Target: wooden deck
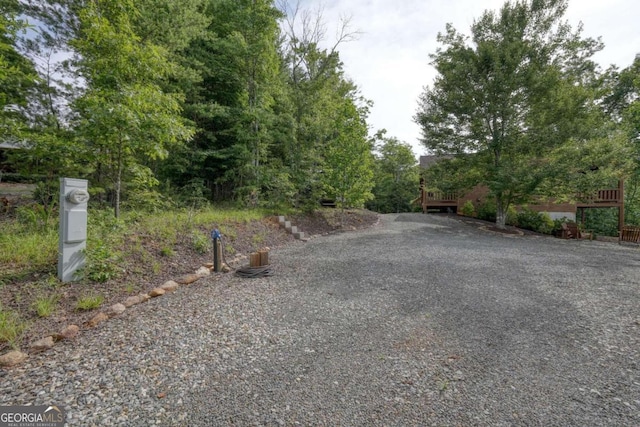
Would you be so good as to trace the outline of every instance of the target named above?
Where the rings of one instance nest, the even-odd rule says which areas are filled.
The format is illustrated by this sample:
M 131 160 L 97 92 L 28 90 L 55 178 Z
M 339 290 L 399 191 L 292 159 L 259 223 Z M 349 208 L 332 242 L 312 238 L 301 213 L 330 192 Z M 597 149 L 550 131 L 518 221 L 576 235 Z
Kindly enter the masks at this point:
M 621 191 L 618 187 L 613 189 L 606 189 L 597 191 L 597 193 L 588 196 L 580 195 L 577 197 L 576 208 L 602 207 L 618 207 L 623 203 L 623 199 L 621 196 Z

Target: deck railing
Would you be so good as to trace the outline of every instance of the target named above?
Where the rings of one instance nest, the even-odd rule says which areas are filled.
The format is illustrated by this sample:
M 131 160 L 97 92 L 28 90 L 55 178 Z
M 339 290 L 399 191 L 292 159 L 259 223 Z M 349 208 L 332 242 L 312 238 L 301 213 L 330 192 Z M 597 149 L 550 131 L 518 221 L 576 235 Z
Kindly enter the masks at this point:
M 620 201 L 620 190 L 617 188 L 613 189 L 608 189 L 600 190 L 590 195 L 585 195 L 583 194 L 578 196 L 578 200 L 582 203 L 591 203 L 595 204 L 602 203 L 616 203 Z
M 429 192 L 429 190 L 426 194 L 426 198 L 428 202 L 457 202 L 458 198 L 458 194 L 454 192 Z

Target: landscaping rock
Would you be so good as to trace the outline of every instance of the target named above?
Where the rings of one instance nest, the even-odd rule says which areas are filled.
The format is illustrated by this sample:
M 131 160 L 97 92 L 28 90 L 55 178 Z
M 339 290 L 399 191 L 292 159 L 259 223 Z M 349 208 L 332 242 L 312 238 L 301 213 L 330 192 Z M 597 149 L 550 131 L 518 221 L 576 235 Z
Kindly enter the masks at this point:
M 151 299 L 151 296 L 145 293 L 140 293 L 142 294 L 139 294 L 140 303 L 145 302 Z
M 208 276 L 211 274 L 211 270 L 209 268 L 205 267 L 201 267 L 196 271 L 196 275 L 204 277 L 204 276 Z
M 25 353 L 18 351 L 11 351 L 1 356 L 0 357 L 0 366 L 7 367 L 11 367 L 19 364 L 23 362 L 27 359 L 28 355 Z
M 155 288 L 149 292 L 149 296 L 152 297 L 156 297 L 164 295 L 166 292 L 164 289 L 160 288 Z
M 36 351 L 42 351 L 47 350 L 53 347 L 55 343 L 54 344 L 54 340 L 53 336 L 48 336 L 46 337 L 41 339 L 31 344 L 30 349 Z
M 197 274 L 187 274 L 175 280 L 178 284 L 181 284 L 185 285 L 190 284 L 200 279 L 203 276 L 201 276 Z
M 106 312 L 110 317 L 119 315 L 123 313 L 126 309 L 126 306 L 120 303 L 117 303 L 108 308 Z
M 127 308 L 140 303 L 144 300 L 142 298 L 139 294 L 138 296 L 132 296 L 127 298 L 123 303 L 124 306 L 127 307 Z
M 174 281 L 170 280 L 166 282 L 160 287 L 160 288 L 166 291 L 166 292 L 170 292 L 174 291 L 178 288 L 179 284 Z
M 66 326 L 58 335 L 58 339 L 70 339 L 74 338 L 78 335 L 80 328 L 76 325 L 71 324 L 71 325 Z
M 108 319 L 109 317 L 108 315 L 102 312 L 96 315 L 86 323 L 90 327 L 94 327 Z

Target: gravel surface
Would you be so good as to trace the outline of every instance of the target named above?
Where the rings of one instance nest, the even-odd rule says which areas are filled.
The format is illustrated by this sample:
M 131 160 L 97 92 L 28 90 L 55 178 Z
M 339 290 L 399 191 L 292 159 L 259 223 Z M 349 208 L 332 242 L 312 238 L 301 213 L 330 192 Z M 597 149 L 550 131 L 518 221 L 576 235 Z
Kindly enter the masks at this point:
M 274 277 L 252 280 L 217 275 L 136 307 L 69 342 L 61 343 L 48 352 L 31 356 L 23 366 L 0 372 L 0 405 L 61 403 L 69 414 L 69 425 L 286 426 L 298 425 L 371 426 L 640 426 L 640 253 L 637 248 L 592 241 L 569 241 L 537 236 L 504 236 L 446 217 L 404 214 L 383 216 L 380 224 L 370 230 L 326 236 L 272 251 Z

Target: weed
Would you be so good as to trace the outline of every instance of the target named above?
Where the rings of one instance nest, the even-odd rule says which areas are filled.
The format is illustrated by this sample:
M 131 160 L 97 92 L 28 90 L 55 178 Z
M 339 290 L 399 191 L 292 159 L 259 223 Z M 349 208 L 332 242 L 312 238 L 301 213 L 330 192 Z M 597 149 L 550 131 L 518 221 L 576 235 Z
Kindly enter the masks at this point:
M 135 292 L 135 286 L 132 284 L 127 284 L 124 289 L 125 291 L 126 292 L 130 294 L 134 292 Z
M 175 252 L 174 252 L 173 248 L 167 246 L 163 246 L 160 251 L 160 255 L 164 257 L 171 257 L 173 256 Z
M 47 296 L 42 296 L 37 298 L 32 305 L 34 309 L 39 317 L 48 317 L 54 313 L 57 307 L 57 304 L 59 299 L 58 295 L 51 295 Z
M 236 250 L 234 247 L 227 243 L 227 244 L 224 245 L 224 248 L 227 254 L 231 255 L 235 255 L 237 251 Z
M 259 232 L 261 233 L 257 233 L 252 236 L 252 241 L 254 246 L 257 247 L 264 243 L 266 239 L 266 232 Z
M 89 310 L 97 308 L 104 302 L 104 297 L 99 294 L 89 294 L 79 298 L 76 304 L 76 310 Z
M 22 321 L 19 315 L 15 312 L 10 310 L 6 310 L 0 307 L 0 342 L 8 342 L 12 347 L 17 348 L 17 344 L 23 332 L 28 326 L 27 322 Z
M 201 233 L 193 233 L 191 237 L 192 246 L 195 251 L 200 254 L 207 254 L 211 246 L 211 241 L 205 234 Z
M 105 241 L 99 241 L 90 246 L 89 245 L 85 251 L 86 255 L 86 266 L 80 271 L 78 273 L 85 276 L 90 280 L 96 282 L 105 282 L 117 276 L 118 270 L 116 266 L 118 261 L 115 253 L 113 253 Z
M 160 262 L 154 261 L 152 263 L 152 270 L 154 274 L 158 274 L 160 273 L 162 269 L 162 265 Z

